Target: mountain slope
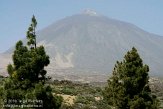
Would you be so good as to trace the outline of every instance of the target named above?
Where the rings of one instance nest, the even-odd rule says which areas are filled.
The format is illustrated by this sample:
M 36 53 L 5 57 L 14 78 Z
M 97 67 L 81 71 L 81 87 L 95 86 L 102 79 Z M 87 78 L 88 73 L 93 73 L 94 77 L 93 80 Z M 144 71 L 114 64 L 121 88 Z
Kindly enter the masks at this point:
M 78 72 L 82 73 L 84 72 L 89 73 L 93 72 L 96 74 L 106 74 L 111 73 L 114 66 L 117 60 L 122 60 L 125 53 L 133 47 L 133 46 L 137 48 L 139 52 L 145 63 L 149 65 L 150 69 L 150 73 L 153 75 L 162 75 L 163 67 L 163 58 L 162 60 L 163 52 L 163 37 L 152 34 L 145 31 L 132 24 L 113 19 L 108 18 L 108 17 L 89 14 L 80 14 L 67 17 L 37 32 L 38 37 L 37 41 L 39 45 L 44 45 L 47 51 L 51 58 L 51 63 L 48 69 L 50 74 L 52 75 L 55 69 L 59 69 L 62 72 L 68 71 L 69 72 Z
M 124 22 L 108 18 L 104 16 L 93 16 L 81 14 L 82 15 L 75 15 L 64 19 L 57 22 L 38 32 L 38 42 L 45 44 L 47 50 L 51 56 L 51 57 L 55 57 L 55 61 L 57 61 L 57 67 L 71 67 L 79 69 L 89 69 L 103 71 L 107 72 L 111 72 L 114 65 L 117 60 L 121 60 L 126 52 L 131 49 L 134 45 L 139 51 L 141 56 L 144 60 L 145 63 L 149 65 L 151 69 L 151 73 L 155 74 L 159 74 L 162 70 L 163 60 L 161 60 L 163 53 L 163 48 L 161 47 L 163 44 L 163 38 L 159 36 L 146 32 L 139 28 L 134 25 Z

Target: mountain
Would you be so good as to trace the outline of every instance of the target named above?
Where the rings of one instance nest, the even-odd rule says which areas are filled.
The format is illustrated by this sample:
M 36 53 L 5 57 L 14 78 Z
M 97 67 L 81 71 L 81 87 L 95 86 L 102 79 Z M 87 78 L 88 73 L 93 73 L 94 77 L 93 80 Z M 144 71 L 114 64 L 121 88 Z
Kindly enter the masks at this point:
M 37 32 L 37 39 L 38 45 L 44 45 L 47 51 L 51 58 L 51 63 L 48 69 L 50 75 L 56 74 L 59 78 L 63 75 L 68 75 L 64 79 L 70 78 L 76 75 L 98 75 L 100 78 L 102 74 L 105 78 L 109 73 L 111 73 L 117 60 L 119 61 L 123 60 L 123 57 L 128 50 L 131 50 L 132 46 L 136 47 L 145 64 L 149 65 L 150 69 L 150 74 L 152 75 L 163 76 L 163 58 L 162 60 L 163 52 L 163 37 L 147 32 L 132 24 L 125 22 L 109 18 L 105 16 L 99 15 L 95 12 L 91 11 L 85 11 L 84 13 L 73 15 L 60 20 Z M 5 53 L 11 53 L 11 49 Z M 88 80 L 93 77 L 89 77 Z

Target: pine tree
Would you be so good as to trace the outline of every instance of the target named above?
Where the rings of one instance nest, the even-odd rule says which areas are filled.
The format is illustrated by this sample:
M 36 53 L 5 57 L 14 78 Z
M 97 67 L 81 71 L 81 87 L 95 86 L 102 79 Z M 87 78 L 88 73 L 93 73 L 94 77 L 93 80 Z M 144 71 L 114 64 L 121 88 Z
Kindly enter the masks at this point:
M 117 62 L 115 66 L 113 71 L 112 76 L 108 81 L 108 85 L 109 86 L 105 87 L 104 94 L 104 100 L 106 100 L 108 104 L 118 109 L 157 109 L 158 107 L 158 102 L 156 98 L 156 96 L 152 95 L 151 92 L 148 82 L 149 78 L 148 71 L 149 73 L 149 68 L 147 65 L 143 65 L 143 62 L 138 53 L 136 49 L 136 48 L 133 47 L 131 51 L 128 51 L 126 55 L 124 56 L 124 60 L 121 62 Z
M 22 100 L 26 101 L 27 100 L 39 100 L 43 102 L 40 105 L 44 106 L 39 108 L 41 109 L 59 109 L 59 106 L 60 108 L 62 102 L 62 98 L 58 96 L 53 96 L 51 87 L 50 86 L 45 84 L 46 80 L 47 80 L 46 73 L 47 73 L 45 69 L 43 68 L 46 66 L 50 63 L 49 57 L 46 53 L 44 47 L 42 46 L 37 47 L 36 44 L 36 36 L 35 29 L 37 25 L 37 22 L 34 15 L 32 18 L 32 22 L 27 32 L 27 46 L 23 45 L 23 41 L 19 41 L 16 43 L 15 50 L 12 57 L 13 61 L 13 65 L 9 64 L 7 69 L 9 74 L 9 78 L 6 79 L 4 87 L 5 92 L 4 96 L 3 96 L 5 100 L 9 101 L 10 100 L 18 100 L 18 101 Z M 14 104 L 20 105 L 24 105 L 26 104 L 22 104 L 22 102 L 18 102 Z M 38 106 L 38 104 L 39 103 L 33 103 L 33 104 Z M 9 102 L 5 102 L 4 104 L 10 104 Z M 34 108 L 36 107 L 32 107 L 30 108 Z
M 28 29 L 27 33 L 27 37 L 28 41 L 27 44 L 29 47 L 30 45 L 32 49 L 33 47 L 36 48 L 36 34 L 35 29 L 36 31 L 37 22 L 34 15 L 33 14 L 32 21 L 32 22 Z

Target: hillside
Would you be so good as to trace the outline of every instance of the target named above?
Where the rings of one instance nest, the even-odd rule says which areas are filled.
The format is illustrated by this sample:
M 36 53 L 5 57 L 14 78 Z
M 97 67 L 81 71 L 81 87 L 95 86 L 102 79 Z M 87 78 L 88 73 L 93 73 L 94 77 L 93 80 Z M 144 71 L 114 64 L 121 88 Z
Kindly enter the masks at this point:
M 48 74 L 54 77 L 58 77 L 62 79 L 66 79 L 86 81 L 93 80 L 91 81 L 98 80 L 93 77 L 99 78 L 104 81 L 105 81 L 108 74 L 112 72 L 113 67 L 117 60 L 122 60 L 125 53 L 133 47 L 133 46 L 137 48 L 141 56 L 145 63 L 149 65 L 150 69 L 150 74 L 156 76 L 163 76 L 163 62 L 162 58 L 163 54 L 163 37 L 153 34 L 147 32 L 132 24 L 125 22 L 113 19 L 93 13 L 85 12 L 85 13 L 73 15 L 60 20 L 37 32 L 38 37 L 37 39 L 38 45 L 44 45 L 47 51 L 50 56 L 51 62 L 50 66 L 47 68 Z M 5 52 L 5 54 L 12 54 L 13 48 Z M 4 65 L 0 67 L 1 69 Z

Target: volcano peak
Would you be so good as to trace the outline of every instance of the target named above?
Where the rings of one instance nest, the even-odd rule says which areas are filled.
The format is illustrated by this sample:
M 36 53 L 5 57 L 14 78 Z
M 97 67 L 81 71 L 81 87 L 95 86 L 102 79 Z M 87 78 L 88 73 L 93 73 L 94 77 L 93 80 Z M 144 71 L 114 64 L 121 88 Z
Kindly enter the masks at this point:
M 93 16 L 98 16 L 97 12 L 91 9 L 86 9 L 84 10 L 83 10 L 82 14 Z

